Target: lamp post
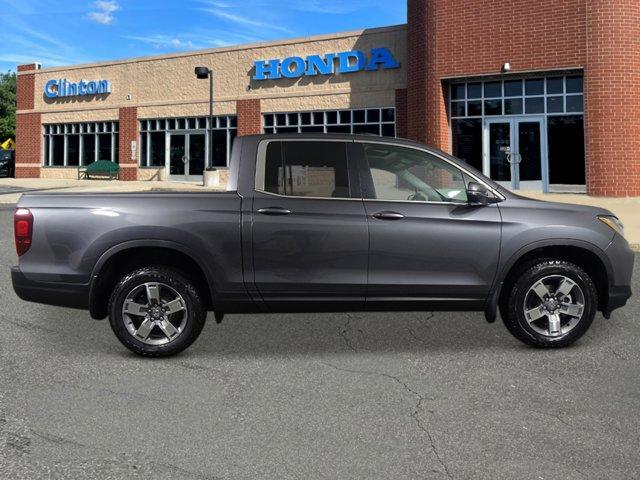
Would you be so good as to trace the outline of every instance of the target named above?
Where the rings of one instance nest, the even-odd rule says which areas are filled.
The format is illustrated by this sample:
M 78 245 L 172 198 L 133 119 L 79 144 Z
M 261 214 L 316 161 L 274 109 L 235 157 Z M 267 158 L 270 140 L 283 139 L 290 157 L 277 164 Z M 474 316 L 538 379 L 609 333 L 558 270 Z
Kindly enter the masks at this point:
M 201 66 L 199 67 L 195 67 L 195 74 L 198 79 L 209 79 L 209 117 L 208 124 L 209 128 L 208 133 L 209 142 L 208 163 L 208 168 L 213 167 L 213 96 L 213 71 L 206 67 Z

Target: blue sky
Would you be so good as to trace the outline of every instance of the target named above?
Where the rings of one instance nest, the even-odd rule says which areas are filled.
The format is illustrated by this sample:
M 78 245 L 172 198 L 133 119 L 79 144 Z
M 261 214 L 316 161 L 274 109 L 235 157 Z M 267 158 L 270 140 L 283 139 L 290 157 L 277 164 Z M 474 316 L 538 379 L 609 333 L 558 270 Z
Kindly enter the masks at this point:
M 395 0 L 109 0 L 72 1 L 22 0 L 2 0 L 0 8 L 0 71 L 14 70 L 17 64 L 39 61 L 46 67 L 159 54 L 327 33 L 402 23 L 406 23 L 406 2 Z

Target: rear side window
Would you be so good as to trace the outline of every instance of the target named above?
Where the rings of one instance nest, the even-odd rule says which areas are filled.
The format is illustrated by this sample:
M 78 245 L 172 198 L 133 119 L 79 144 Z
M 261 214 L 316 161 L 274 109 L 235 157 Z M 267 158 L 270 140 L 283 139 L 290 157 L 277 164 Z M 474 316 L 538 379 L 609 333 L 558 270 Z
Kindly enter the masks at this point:
M 268 143 L 263 159 L 257 164 L 256 189 L 270 193 L 281 195 L 301 197 L 332 198 L 350 198 L 350 192 L 347 159 L 347 145 L 343 142 L 315 141 L 277 141 Z

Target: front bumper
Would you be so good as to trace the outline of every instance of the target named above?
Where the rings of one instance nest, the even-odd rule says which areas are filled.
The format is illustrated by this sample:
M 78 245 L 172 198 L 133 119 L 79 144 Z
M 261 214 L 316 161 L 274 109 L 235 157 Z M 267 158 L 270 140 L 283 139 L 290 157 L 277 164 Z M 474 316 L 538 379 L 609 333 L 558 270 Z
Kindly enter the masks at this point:
M 89 286 L 85 284 L 42 282 L 31 280 L 25 276 L 23 272 L 17 267 L 12 267 L 11 272 L 12 282 L 14 290 L 19 298 L 26 301 L 64 307 L 88 310 L 88 300 Z
M 631 282 L 635 259 L 635 255 L 628 243 L 624 238 L 616 234 L 613 240 L 605 252 L 609 259 L 613 271 L 609 282 L 609 286 L 606 304 L 603 309 L 603 315 L 608 319 L 613 311 L 624 306 L 632 295 L 631 286 Z

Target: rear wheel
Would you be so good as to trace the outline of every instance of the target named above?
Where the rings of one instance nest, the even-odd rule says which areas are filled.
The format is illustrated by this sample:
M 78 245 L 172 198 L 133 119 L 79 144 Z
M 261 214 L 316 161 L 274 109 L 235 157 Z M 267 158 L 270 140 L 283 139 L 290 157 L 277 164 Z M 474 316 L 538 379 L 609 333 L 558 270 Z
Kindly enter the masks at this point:
M 201 297 L 191 281 L 177 271 L 161 267 L 147 267 L 132 272 L 121 279 L 114 289 L 109 302 L 109 316 L 111 327 L 122 344 L 137 354 L 152 357 L 169 356 L 180 352 L 189 347 L 197 338 L 201 332 L 207 315 Z
M 590 276 L 576 265 L 561 260 L 541 260 L 524 267 L 512 287 L 506 307 L 503 312 L 503 321 L 510 332 L 517 338 L 527 344 L 538 347 L 563 347 L 571 344 L 580 338 L 589 328 L 595 316 L 597 308 L 597 290 Z

